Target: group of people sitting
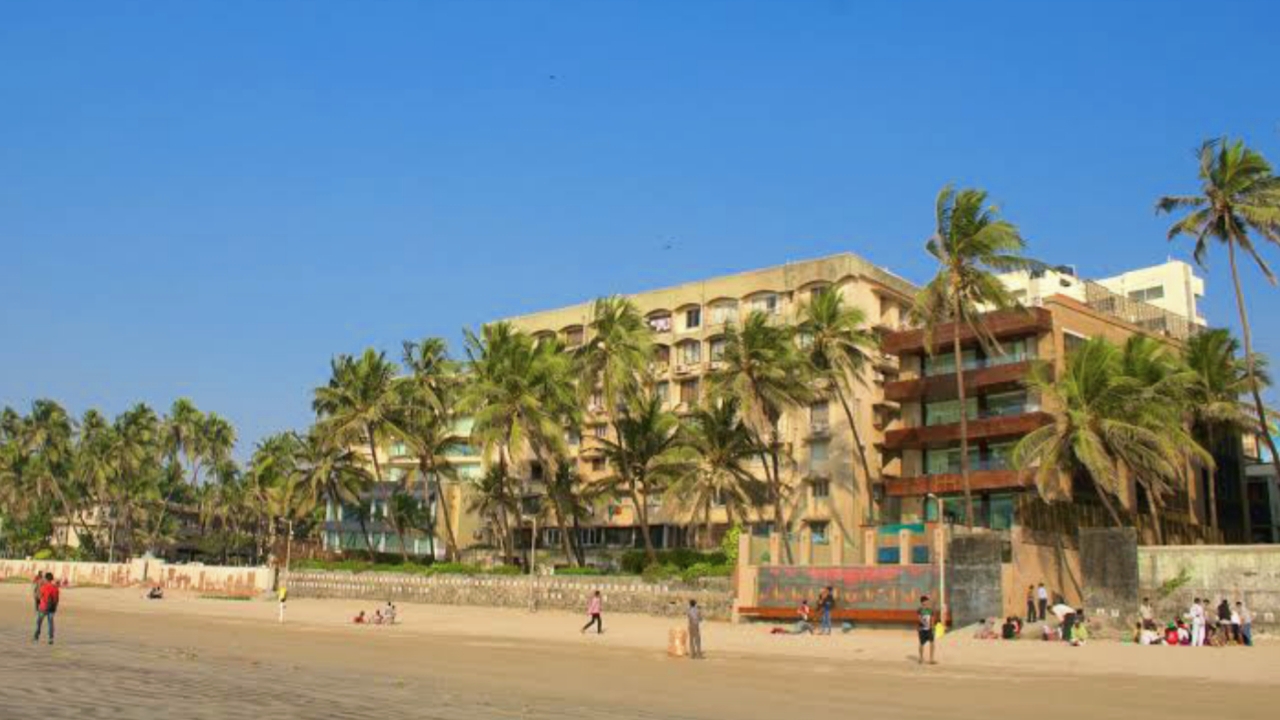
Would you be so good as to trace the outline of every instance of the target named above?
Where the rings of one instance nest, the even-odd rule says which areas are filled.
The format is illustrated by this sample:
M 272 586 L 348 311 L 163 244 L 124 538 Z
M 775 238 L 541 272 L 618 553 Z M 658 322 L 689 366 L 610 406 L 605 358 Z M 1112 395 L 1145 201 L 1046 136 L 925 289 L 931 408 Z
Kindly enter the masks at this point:
M 1058 626 L 1042 625 L 1041 636 L 1043 640 L 1064 640 L 1075 646 L 1083 645 L 1089 638 L 1088 624 L 1082 608 L 1075 608 L 1060 602 L 1050 610 L 1058 619 Z M 1014 640 L 1020 638 L 1025 627 L 1024 620 L 1016 616 L 1007 616 L 1001 624 L 999 618 L 987 618 L 975 632 L 975 639 L 1006 640 Z
M 372 616 L 368 616 L 363 609 L 352 619 L 353 624 L 384 625 L 392 625 L 396 624 L 397 618 L 397 613 L 396 606 L 388 600 L 384 608 L 375 610 Z
M 1139 610 L 1140 620 L 1134 628 L 1133 642 L 1142 645 L 1189 646 L 1207 646 L 1220 647 L 1232 645 L 1252 646 L 1252 615 L 1242 602 L 1237 601 L 1233 607 L 1229 600 L 1223 598 L 1212 612 L 1206 609 L 1207 599 L 1202 600 L 1197 597 L 1183 616 L 1174 618 L 1160 631 L 1154 619 L 1154 610 L 1148 598 L 1144 598 Z

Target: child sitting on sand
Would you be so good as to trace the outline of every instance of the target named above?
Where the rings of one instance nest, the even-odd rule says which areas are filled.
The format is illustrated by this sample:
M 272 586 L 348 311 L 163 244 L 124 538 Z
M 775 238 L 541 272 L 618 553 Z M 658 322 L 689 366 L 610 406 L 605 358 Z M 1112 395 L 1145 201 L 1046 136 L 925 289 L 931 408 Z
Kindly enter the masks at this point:
M 355 624 L 366 624 L 366 616 L 365 611 L 361 610 L 358 615 L 353 618 L 352 622 Z

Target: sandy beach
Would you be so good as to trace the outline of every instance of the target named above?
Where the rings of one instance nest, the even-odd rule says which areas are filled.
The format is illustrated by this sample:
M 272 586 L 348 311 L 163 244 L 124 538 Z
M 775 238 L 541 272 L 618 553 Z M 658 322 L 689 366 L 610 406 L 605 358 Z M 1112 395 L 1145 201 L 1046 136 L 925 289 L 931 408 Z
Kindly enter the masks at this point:
M 148 603 L 135 590 L 69 589 L 63 595 L 56 646 L 33 645 L 27 587 L 0 586 L 0 704 L 5 718 L 473 718 L 705 718 L 856 717 L 879 718 L 1093 717 L 1138 718 L 1273 717 L 1280 694 L 1280 642 L 1247 649 L 1148 648 L 1099 641 L 1076 649 L 1059 643 L 978 641 L 954 633 L 940 641 L 938 666 L 916 666 L 912 633 L 894 630 L 861 630 L 831 637 L 771 636 L 763 626 L 708 623 L 704 631 L 707 661 L 667 658 L 665 648 L 670 619 L 605 613 L 605 635 L 581 635 L 582 615 L 404 604 L 396 627 L 354 626 L 350 617 L 375 605 L 358 601 L 292 600 L 285 625 L 277 623 L 275 602 L 218 600 L 179 595 Z

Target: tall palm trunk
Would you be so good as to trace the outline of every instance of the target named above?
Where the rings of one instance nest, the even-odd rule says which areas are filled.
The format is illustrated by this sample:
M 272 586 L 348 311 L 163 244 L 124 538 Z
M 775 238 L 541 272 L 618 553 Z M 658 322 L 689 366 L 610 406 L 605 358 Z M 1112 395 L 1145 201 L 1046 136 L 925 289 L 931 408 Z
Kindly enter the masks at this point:
M 974 526 L 973 518 L 972 495 L 969 473 L 967 403 L 963 376 L 964 372 L 960 335 L 961 321 L 961 310 L 958 293 L 953 293 L 954 300 L 953 313 L 953 345 L 956 385 L 959 404 L 961 454 L 960 459 L 960 468 L 965 506 L 965 519 L 967 527 L 972 530 Z
M 373 489 L 373 497 L 370 502 L 370 516 L 373 517 L 376 507 L 376 500 L 377 490 L 382 482 L 381 465 L 378 457 L 373 430 L 372 426 L 366 426 L 366 433 L 368 445 L 374 470 L 375 485 Z M 376 554 L 372 542 L 372 538 L 368 531 L 363 512 L 360 514 L 360 524 L 362 532 L 365 536 L 368 553 L 371 561 L 376 561 Z M 388 517 L 393 513 L 387 512 Z
M 1216 493 L 1216 479 L 1217 473 L 1216 464 L 1208 468 L 1208 498 L 1210 513 L 1210 527 L 1215 530 L 1219 527 L 1219 523 Z M 1208 437 L 1209 451 L 1211 454 L 1215 448 L 1215 435 L 1212 423 L 1207 423 L 1206 432 Z
M 647 504 L 641 500 L 636 481 L 632 478 L 628 483 L 628 491 L 633 503 L 640 528 L 647 559 L 650 565 L 658 563 L 656 551 L 653 545 L 648 521 Z
M 561 548 L 565 555 L 567 562 L 576 567 L 579 566 L 578 558 L 570 538 L 568 526 L 565 520 L 565 514 L 558 499 L 553 499 L 552 505 L 557 527 L 559 532 Z
M 872 475 L 854 415 L 847 399 L 839 383 L 835 382 L 835 390 L 851 429 L 856 457 L 860 462 L 863 472 L 863 494 L 867 504 L 868 520 L 874 523 L 877 516 L 875 504 L 872 500 Z M 856 515 L 856 497 L 853 517 L 850 518 L 855 524 L 859 521 Z
M 1142 484 L 1147 500 L 1156 545 L 1164 545 L 1163 530 L 1161 526 L 1161 520 L 1159 510 L 1159 505 L 1157 501 L 1155 492 L 1149 483 L 1143 482 Z
M 454 531 L 449 503 L 443 492 L 443 485 L 439 473 L 435 471 L 434 461 L 420 461 L 420 467 L 425 476 L 430 478 L 434 486 L 434 493 L 440 508 L 440 513 L 445 529 L 446 554 L 448 561 L 457 561 L 459 555 L 456 537 Z M 433 531 L 435 524 L 433 517 L 432 525 Z
M 1280 475 L 1280 456 L 1271 435 L 1255 372 L 1251 340 L 1251 332 L 1238 272 L 1234 241 L 1228 241 L 1227 244 L 1234 288 L 1240 319 L 1245 358 L 1245 368 L 1258 418 L 1260 433 L 1270 449 L 1272 463 L 1277 474 Z M 1245 542 L 1249 542 L 1252 537 L 1252 529 L 1248 493 L 1248 481 L 1246 473 L 1240 473 L 1240 481 L 1242 516 Z
M 772 464 L 774 517 L 775 526 L 782 535 L 783 554 L 787 565 L 794 564 L 789 535 L 782 498 L 782 488 L 780 476 L 780 467 L 779 450 L 780 440 L 777 429 L 777 421 L 772 419 L 771 424 L 770 460 Z

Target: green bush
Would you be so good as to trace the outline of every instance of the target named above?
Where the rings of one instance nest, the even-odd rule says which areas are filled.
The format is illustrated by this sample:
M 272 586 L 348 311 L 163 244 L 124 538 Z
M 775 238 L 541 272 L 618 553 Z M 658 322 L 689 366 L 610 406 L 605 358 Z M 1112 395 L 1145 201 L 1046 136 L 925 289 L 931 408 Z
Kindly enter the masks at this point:
M 734 525 L 725 535 L 721 543 L 721 551 L 725 556 L 727 563 L 731 565 L 737 564 L 738 558 L 739 539 L 744 529 L 739 525 Z
M 555 570 L 555 575 L 560 576 L 599 576 L 607 574 L 603 570 L 593 567 L 567 567 Z
M 671 565 L 682 571 L 700 563 L 715 565 L 722 565 L 729 562 L 725 552 L 717 551 L 706 553 L 686 548 L 669 549 L 656 552 L 658 565 Z M 646 553 L 642 550 L 631 550 L 624 553 L 620 559 L 620 567 L 622 572 L 626 574 L 642 574 L 649 564 Z
M 681 572 L 681 579 L 688 583 L 692 583 L 698 579 L 709 577 L 727 577 L 731 575 L 733 570 L 733 566 L 726 564 L 711 564 L 706 562 L 696 564 L 687 568 Z
M 647 582 L 655 583 L 669 580 L 673 578 L 679 577 L 681 570 L 675 564 L 655 564 L 645 568 L 641 575 L 643 579 Z
M 33 559 L 39 561 L 48 560 L 53 557 L 53 551 L 47 547 L 39 550 L 33 555 Z

